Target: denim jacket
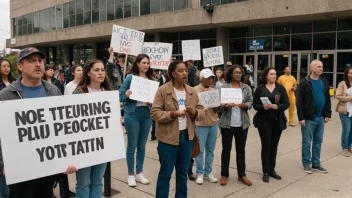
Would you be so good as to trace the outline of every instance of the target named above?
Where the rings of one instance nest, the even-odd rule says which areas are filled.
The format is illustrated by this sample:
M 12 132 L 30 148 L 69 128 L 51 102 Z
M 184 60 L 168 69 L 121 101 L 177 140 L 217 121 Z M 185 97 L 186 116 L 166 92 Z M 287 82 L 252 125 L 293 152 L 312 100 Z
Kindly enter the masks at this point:
M 124 109 L 125 113 L 132 114 L 135 112 L 137 101 L 135 100 L 130 99 L 126 97 L 126 93 L 130 88 L 133 74 L 128 74 L 126 77 L 126 78 L 121 86 L 120 91 L 119 89 L 120 102 L 123 102 L 124 104 Z M 151 109 L 151 105 L 148 105 L 148 109 L 150 110 Z
M 253 100 L 252 92 L 251 87 L 245 84 L 241 83 L 240 82 L 240 87 L 242 90 L 242 102 L 246 104 L 247 104 L 248 108 L 244 109 L 242 109 L 242 128 L 245 129 L 249 128 L 251 124 L 250 119 L 248 112 L 248 110 L 252 108 Z M 220 128 L 230 128 L 231 122 L 232 111 L 231 109 L 227 109 L 226 110 L 225 105 L 221 105 L 217 110 L 221 111 L 221 115 L 219 125 Z M 231 88 L 231 84 L 226 83 L 221 87 L 224 88 Z

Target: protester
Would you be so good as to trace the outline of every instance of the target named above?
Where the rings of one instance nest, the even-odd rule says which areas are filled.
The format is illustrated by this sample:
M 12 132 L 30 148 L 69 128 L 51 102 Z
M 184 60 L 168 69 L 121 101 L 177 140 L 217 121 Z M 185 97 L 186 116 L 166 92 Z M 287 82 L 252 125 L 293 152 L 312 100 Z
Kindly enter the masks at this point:
M 221 167 L 221 177 L 220 184 L 224 186 L 227 185 L 227 181 L 229 176 L 229 166 L 232 147 L 233 138 L 235 138 L 236 154 L 236 158 L 238 178 L 239 181 L 248 186 L 252 186 L 252 182 L 246 177 L 245 169 L 246 171 L 245 156 L 245 150 L 248 131 L 251 121 L 247 110 L 251 109 L 253 101 L 252 92 L 251 88 L 247 85 L 243 83 L 244 79 L 244 72 L 241 66 L 233 66 L 228 69 L 225 77 L 226 83 L 222 88 L 232 88 L 241 89 L 242 95 L 242 103 L 238 104 L 233 103 L 231 104 L 222 105 L 221 108 L 222 112 L 219 125 L 221 130 L 222 140 Z
M 65 72 L 64 71 L 65 75 L 65 83 L 66 85 L 70 82 L 72 81 L 72 72 L 71 68 L 74 66 L 71 67 L 69 63 L 66 63 Z
M 84 60 L 80 60 L 80 65 L 83 66 L 85 65 Z
M 144 54 L 139 54 L 136 59 L 129 73 L 127 73 L 127 76 L 120 89 L 120 102 L 124 102 L 124 123 L 127 133 L 127 141 L 126 158 L 128 169 L 128 185 L 132 187 L 136 186 L 136 181 L 146 185 L 149 184 L 149 180 L 144 176 L 143 169 L 145 154 L 145 149 L 147 140 L 152 123 L 150 116 L 150 110 L 151 104 L 138 101 L 130 99 L 129 97 L 132 93 L 130 89 L 131 85 L 132 77 L 137 76 L 154 81 L 153 72 L 150 66 L 150 60 L 148 55 Z M 136 176 L 135 173 L 135 151 L 137 147 L 136 160 Z
M 200 83 L 199 78 L 197 75 L 197 70 L 198 70 L 196 66 L 194 66 L 194 61 L 192 60 L 187 60 L 186 62 L 188 70 L 188 82 L 189 86 L 194 87 L 198 85 Z
M 269 176 L 281 181 L 281 177 L 275 172 L 277 149 L 280 139 L 283 130 L 285 130 L 287 126 L 286 125 L 287 119 L 284 112 L 289 106 L 289 102 L 286 90 L 282 85 L 276 83 L 276 70 L 272 67 L 267 67 L 263 72 L 263 80 L 264 84 L 259 85 L 254 94 L 253 101 L 253 107 L 257 112 L 253 119 L 255 127 L 258 128 L 259 133 L 262 145 L 262 149 L 261 154 L 262 161 L 263 181 L 267 183 L 269 180 Z M 260 99 L 265 96 L 271 103 L 265 103 Z
M 158 150 L 160 165 L 156 190 L 156 198 L 167 198 L 169 195 L 170 181 L 173 170 L 175 167 L 176 173 L 176 197 L 187 197 L 187 170 L 191 156 L 194 134 L 194 126 L 192 123 L 192 119 L 196 119 L 204 116 L 204 107 L 201 105 L 196 91 L 186 84 L 188 79 L 188 69 L 184 63 L 180 61 L 173 61 L 169 67 L 168 73 L 171 78 L 171 81 L 160 87 L 155 96 L 151 113 L 152 118 L 156 121 L 156 136 L 159 141 L 158 144 Z
M 10 85 L 3 89 L 0 93 L 0 101 L 21 99 L 25 99 L 52 96 L 57 96 L 61 95 L 60 90 L 55 86 L 43 80 L 42 79 L 44 72 L 44 66 L 45 54 L 37 49 L 35 48 L 25 48 L 19 52 L 17 59 L 17 67 L 22 76 Z M 42 197 L 53 197 L 53 191 L 52 189 L 55 182 L 55 175 L 49 176 L 9 185 L 10 197 L 15 198 Z M 75 166 L 69 166 L 65 173 L 70 174 L 76 172 L 77 170 Z M 5 176 L 6 171 L 0 166 L 0 172 Z M 3 165 L 2 154 L 0 151 L 0 165 Z
M 341 120 L 342 127 L 341 142 L 342 150 L 341 154 L 346 157 L 350 157 L 352 152 L 351 147 L 352 149 L 352 117 L 350 117 L 351 112 L 347 112 L 347 104 L 348 102 L 352 102 L 352 91 L 351 87 L 352 83 L 352 68 L 350 67 L 345 70 L 343 77 L 343 79 L 339 84 L 336 90 L 336 97 L 339 102 L 338 103 L 336 108 L 336 112 L 338 112 Z
M 212 172 L 212 165 L 214 157 L 214 151 L 216 144 L 218 128 L 218 117 L 216 113 L 216 108 L 210 108 L 205 110 L 204 117 L 198 117 L 195 122 L 196 127 L 195 131 L 199 138 L 200 152 L 196 159 L 196 168 L 197 168 L 196 172 L 197 176 L 196 181 L 197 184 L 203 184 L 204 179 L 208 180 L 213 183 L 216 183 L 219 179 L 215 178 Z M 210 69 L 203 69 L 200 73 L 201 84 L 194 88 L 198 93 L 210 91 L 216 90 L 214 88 L 210 87 L 213 83 L 215 76 Z M 206 150 L 205 163 L 204 162 L 204 149 Z
M 290 104 L 289 111 L 289 126 L 295 127 L 294 118 L 294 112 L 296 104 L 296 98 L 295 94 L 297 82 L 295 78 L 291 75 L 291 68 L 288 66 L 286 66 L 284 70 L 285 75 L 280 76 L 277 82 L 285 87 L 287 92 Z
M 42 79 L 48 82 L 49 83 L 54 85 L 59 88 L 59 89 L 62 95 L 64 92 L 64 88 L 62 84 L 55 78 L 54 77 L 54 67 L 53 67 L 49 65 L 45 65 L 45 72 Z
M 74 77 L 73 81 L 72 81 L 67 84 L 66 84 L 64 93 L 65 95 L 69 95 L 73 94 L 73 93 L 82 79 L 83 75 L 83 67 L 80 65 L 76 65 L 72 67 L 72 76 L 74 76 Z
M 161 73 L 159 73 L 161 72 L 154 69 L 153 70 L 153 76 L 155 76 L 155 80 L 159 82 L 159 87 L 164 84 L 162 84 L 162 83 L 164 79 L 161 78 L 163 78 Z M 155 120 L 152 120 L 151 138 L 151 141 L 153 141 L 157 139 L 155 133 Z
M 216 71 L 216 75 L 215 82 L 216 82 L 215 87 L 217 89 L 221 89 L 221 88 L 225 83 L 224 74 L 223 70 L 222 70 L 219 68 L 218 68 L 214 71 Z
M 102 198 L 102 179 L 106 169 L 107 163 L 100 164 L 84 168 L 78 170 L 76 174 L 76 178 L 77 182 L 76 187 L 76 197 L 81 198 Z M 73 94 L 83 94 L 96 92 L 109 91 L 111 90 L 111 86 L 107 77 L 106 74 L 103 62 L 100 60 L 93 59 L 88 61 L 84 67 L 83 75 L 82 79 L 78 85 L 78 87 Z
M 114 61 L 114 52 L 112 46 L 111 48 L 110 46 L 109 51 L 110 56 L 106 65 L 107 67 L 107 74 L 110 80 L 111 85 L 113 90 L 119 90 L 121 86 L 122 82 L 123 76 L 121 68 L 121 65 L 120 65 Z M 120 56 L 121 58 L 121 55 Z
M 54 76 L 58 81 L 59 79 L 59 81 L 62 85 L 63 86 L 64 86 L 65 80 L 65 73 L 63 69 L 63 67 L 60 63 L 60 65 L 58 65 L 58 69 L 55 71 Z
M 323 141 L 324 129 L 324 123 L 328 123 L 331 117 L 331 103 L 329 89 L 329 83 L 326 79 L 321 77 L 323 70 L 323 63 L 318 60 L 313 60 L 310 65 L 311 74 L 307 77 L 303 78 L 298 85 L 297 100 L 296 104 L 298 117 L 301 126 L 302 138 L 302 161 L 305 173 L 311 174 L 313 170 L 325 173 L 329 172 L 321 166 L 320 158 L 321 150 L 321 145 Z M 311 145 L 313 141 L 312 152 L 311 151 Z

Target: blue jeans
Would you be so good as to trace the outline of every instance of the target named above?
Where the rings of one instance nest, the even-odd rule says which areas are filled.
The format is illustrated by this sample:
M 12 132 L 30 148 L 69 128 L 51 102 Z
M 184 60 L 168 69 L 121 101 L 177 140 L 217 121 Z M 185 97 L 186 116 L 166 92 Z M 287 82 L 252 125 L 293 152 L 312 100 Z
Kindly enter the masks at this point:
M 315 166 L 320 166 L 321 145 L 323 141 L 324 129 L 324 117 L 318 117 L 316 116 L 313 121 L 311 120 L 305 120 L 305 126 L 301 126 L 302 138 L 302 162 L 304 166 L 310 165 Z M 312 145 L 312 156 L 311 153 L 311 143 Z
M 190 160 L 192 151 L 193 141 L 188 139 L 188 133 L 189 132 L 185 131 L 180 133 L 179 140 L 179 145 L 177 146 L 164 143 L 160 141 L 158 143 L 158 148 L 157 148 L 159 156 L 160 166 L 156 190 L 156 198 L 167 198 L 169 195 L 170 182 L 171 176 L 175 166 L 176 174 L 176 193 L 175 198 L 187 198 L 187 179 L 188 167 Z
M 135 161 L 135 151 L 137 147 L 136 162 L 136 172 L 139 173 L 143 172 L 143 167 L 145 155 L 145 148 L 150 129 L 151 127 L 152 121 L 150 117 L 150 112 L 148 107 L 136 107 L 135 112 L 131 114 L 126 112 L 124 118 L 125 127 L 127 132 L 127 141 L 126 158 L 128 169 L 128 175 L 135 175 L 134 167 Z
M 352 117 L 349 117 L 349 114 L 345 115 L 340 113 L 340 117 L 342 125 L 342 129 L 341 142 L 342 149 L 351 149 L 352 145 Z
M 217 137 L 218 131 L 218 124 L 216 124 L 216 125 L 208 127 L 196 126 L 196 127 L 195 131 L 198 136 L 199 140 L 200 152 L 198 156 L 196 158 L 196 169 L 197 167 L 196 173 L 199 174 L 203 174 L 203 172 L 206 176 L 212 173 L 212 165 L 214 157 L 214 151 L 216 144 Z M 205 164 L 203 168 L 204 160 L 204 147 L 206 151 L 205 154 L 206 154 L 205 159 Z
M 0 175 L 0 198 L 8 198 L 9 193 L 8 191 L 8 187 L 6 183 L 5 176 L 4 177 L 1 173 Z
M 76 178 L 77 182 L 76 187 L 76 198 L 101 198 L 102 196 L 102 188 L 103 184 L 102 181 L 106 168 L 107 163 L 102 163 L 104 164 L 100 164 L 78 170 L 76 174 Z

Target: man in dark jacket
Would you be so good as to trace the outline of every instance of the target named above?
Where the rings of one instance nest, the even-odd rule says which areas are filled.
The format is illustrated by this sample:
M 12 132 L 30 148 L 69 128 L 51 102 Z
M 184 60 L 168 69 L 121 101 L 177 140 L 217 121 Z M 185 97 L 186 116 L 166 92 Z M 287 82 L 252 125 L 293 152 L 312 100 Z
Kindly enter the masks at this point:
M 17 59 L 17 67 L 22 76 L 15 82 L 3 89 L 0 93 L 0 101 L 13 100 L 27 98 L 33 98 L 53 96 L 57 96 L 61 95 L 60 90 L 54 85 L 50 84 L 42 79 L 44 72 L 44 66 L 45 54 L 37 49 L 35 48 L 26 48 L 21 50 Z M 46 197 L 50 198 L 53 197 L 53 186 L 55 182 L 55 175 L 45 177 L 23 182 L 9 185 L 10 197 L 13 198 L 42 197 Z M 73 166 L 69 166 L 66 173 L 70 174 L 78 170 Z M 0 164 L 5 163 L 6 166 L 6 162 L 2 161 L 2 153 L 0 153 Z M 0 167 L 2 175 L 6 173 L 2 167 Z
M 298 118 L 301 126 L 302 138 L 302 161 L 305 173 L 311 174 L 313 171 L 318 171 L 324 173 L 329 172 L 321 166 L 320 158 L 321 150 L 321 145 L 323 141 L 324 126 L 326 122 L 327 124 L 331 117 L 331 103 L 329 91 L 329 82 L 320 76 L 323 72 L 323 63 L 318 60 L 312 60 L 310 67 L 311 72 L 310 76 L 303 78 L 298 85 L 296 103 Z M 311 145 L 313 141 L 312 152 L 311 151 Z
M 110 57 L 109 58 L 106 67 L 107 74 L 110 80 L 111 85 L 113 90 L 119 90 L 121 86 L 123 77 L 122 71 L 120 63 L 121 60 L 125 61 L 125 55 L 123 54 L 119 54 L 118 57 L 119 61 L 117 64 L 116 61 L 114 59 L 114 52 L 112 47 L 110 47 L 109 50 Z
M 200 81 L 200 80 L 196 73 L 197 73 L 197 67 L 192 63 L 194 63 L 193 60 L 187 60 L 186 62 L 188 69 L 188 83 L 191 87 L 195 87 L 195 86 L 199 85 Z

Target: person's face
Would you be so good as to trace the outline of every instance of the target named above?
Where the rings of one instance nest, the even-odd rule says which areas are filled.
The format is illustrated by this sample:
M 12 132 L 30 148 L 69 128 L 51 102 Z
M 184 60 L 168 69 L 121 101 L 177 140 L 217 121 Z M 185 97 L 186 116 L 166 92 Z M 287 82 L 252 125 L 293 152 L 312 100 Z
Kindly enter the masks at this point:
M 290 75 L 291 71 L 290 67 L 286 67 L 284 71 L 286 75 Z
M 54 73 L 54 70 L 52 69 L 48 69 L 50 70 L 45 71 L 46 76 L 50 78 L 53 77 Z
M 252 65 L 252 62 L 250 61 L 248 61 L 248 65 Z
M 183 83 L 187 83 L 188 77 L 188 69 L 184 63 L 179 63 L 176 67 L 174 72 L 172 72 L 172 75 L 175 81 L 176 82 Z
M 323 73 L 323 63 L 320 61 L 316 61 L 318 62 L 314 62 L 311 66 L 311 72 L 316 75 L 320 75 L 319 76 Z
M 5 76 L 9 75 L 9 74 L 11 70 L 10 65 L 7 61 L 3 61 L 1 64 L 0 73 L 3 75 L 7 75 Z
M 219 80 L 222 76 L 223 72 L 221 70 L 217 70 L 216 72 L 216 76 Z
M 125 61 L 125 57 L 118 57 L 118 61 L 120 62 L 124 62 Z
M 73 71 L 73 76 L 74 74 L 75 78 L 80 79 L 82 79 L 83 73 L 83 68 L 81 67 L 76 67 L 74 73 Z
M 137 65 L 139 68 L 139 72 L 146 73 L 148 70 L 150 66 L 150 62 L 148 58 L 144 58 L 138 63 L 137 61 Z
M 241 69 L 239 68 L 235 68 L 232 73 L 232 79 L 237 82 L 240 82 L 243 74 Z
M 271 69 L 267 75 L 266 78 L 268 83 L 275 83 L 277 76 L 276 75 L 276 71 L 273 69 Z
M 72 66 L 75 66 L 76 65 L 75 61 L 72 61 Z
M 212 85 L 214 81 L 214 77 L 211 77 L 207 78 L 203 78 L 202 77 L 201 82 L 203 86 L 203 87 L 208 88 Z
M 191 69 L 193 66 L 193 62 L 194 64 L 193 60 L 189 60 L 188 62 L 187 60 L 187 65 L 188 69 Z
M 105 69 L 103 63 L 95 63 L 88 73 L 88 75 L 90 78 L 91 82 L 100 83 L 104 82 L 105 78 Z
M 45 71 L 44 66 L 44 61 L 41 57 L 41 56 L 37 54 L 33 54 L 33 55 L 27 57 L 20 62 L 17 66 L 19 71 L 21 71 L 23 78 L 40 80 L 44 74 Z
M 59 65 L 58 68 L 59 71 L 63 70 L 63 69 L 62 65 Z
M 348 79 L 351 80 L 352 80 L 352 69 L 349 69 L 348 72 Z

